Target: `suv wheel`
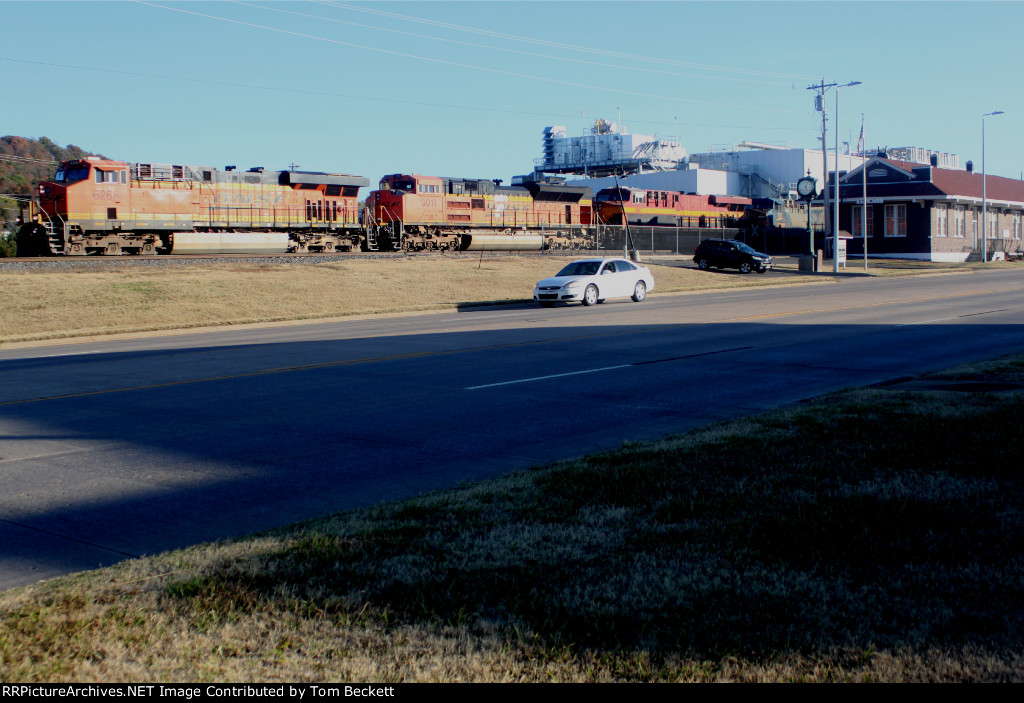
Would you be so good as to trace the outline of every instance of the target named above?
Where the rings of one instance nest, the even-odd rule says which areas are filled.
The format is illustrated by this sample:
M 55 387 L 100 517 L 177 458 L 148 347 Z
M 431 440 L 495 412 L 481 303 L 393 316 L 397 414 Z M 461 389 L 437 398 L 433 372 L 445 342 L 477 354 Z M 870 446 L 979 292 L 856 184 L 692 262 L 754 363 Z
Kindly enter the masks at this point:
M 710 261 L 706 258 L 700 258 L 697 262 L 698 268 L 702 270 L 708 270 L 710 267 Z
M 748 262 L 742 262 L 739 266 L 739 271 L 744 274 L 749 274 L 752 270 L 752 265 Z

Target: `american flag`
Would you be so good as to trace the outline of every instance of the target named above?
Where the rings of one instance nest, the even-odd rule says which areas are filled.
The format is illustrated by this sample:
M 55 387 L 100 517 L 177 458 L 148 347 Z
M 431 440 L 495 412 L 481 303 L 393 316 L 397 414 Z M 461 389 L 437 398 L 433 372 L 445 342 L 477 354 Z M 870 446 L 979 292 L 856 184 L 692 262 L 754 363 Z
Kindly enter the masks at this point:
M 858 152 L 862 157 L 864 153 L 864 118 L 862 114 L 862 122 L 860 134 L 857 146 Z

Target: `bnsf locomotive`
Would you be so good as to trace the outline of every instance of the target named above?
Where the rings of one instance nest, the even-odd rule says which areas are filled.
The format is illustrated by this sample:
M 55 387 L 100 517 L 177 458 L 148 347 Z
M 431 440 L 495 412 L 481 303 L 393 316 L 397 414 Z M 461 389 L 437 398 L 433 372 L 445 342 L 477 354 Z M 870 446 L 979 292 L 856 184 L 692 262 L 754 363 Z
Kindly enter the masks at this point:
M 749 199 L 619 187 L 601 190 L 592 201 L 590 187 L 565 185 L 562 180 L 519 177 L 508 187 L 500 181 L 398 174 L 385 176 L 361 208 L 358 189 L 370 185 L 367 179 L 354 175 L 254 168 L 247 171 L 169 164 L 133 163 L 91 157 L 62 163 L 53 180 L 39 184 L 38 202 L 30 202 L 18 235 L 18 255 L 150 254 L 240 252 L 248 253 L 366 251 L 443 251 L 581 249 L 594 248 L 598 225 L 618 226 L 629 224 L 693 227 L 734 227 L 751 203 Z
M 358 190 L 370 182 L 359 176 L 293 171 L 238 170 L 165 164 L 128 163 L 91 157 L 62 163 L 53 180 L 39 184 L 38 204 L 34 203 L 18 236 L 19 254 L 73 254 L 167 253 L 329 251 L 353 249 L 361 245 L 362 229 L 359 220 Z
M 601 223 L 612 225 L 641 225 L 695 227 L 734 227 L 752 205 L 750 198 L 689 194 L 673 191 L 644 190 L 632 187 L 621 186 L 614 188 L 606 188 L 598 192 L 594 199 L 594 205 Z
M 524 180 L 517 185 L 502 186 L 500 180 L 485 180 L 394 174 L 382 178 L 379 189 L 370 193 L 367 203 L 367 218 L 378 227 L 380 239 L 390 238 L 393 247 L 409 250 L 477 250 L 567 248 L 590 248 L 594 242 L 589 230 L 592 223 L 591 188 L 570 186 L 550 181 Z

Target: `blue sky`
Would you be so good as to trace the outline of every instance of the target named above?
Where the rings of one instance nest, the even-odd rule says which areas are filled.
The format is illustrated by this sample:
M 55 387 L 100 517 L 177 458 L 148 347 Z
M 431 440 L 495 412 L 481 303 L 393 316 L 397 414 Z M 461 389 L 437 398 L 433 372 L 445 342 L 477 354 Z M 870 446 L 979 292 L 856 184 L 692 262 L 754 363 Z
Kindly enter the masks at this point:
M 812 82 L 863 82 L 839 92 L 840 141 L 857 142 L 862 112 L 867 122 L 867 145 L 920 146 L 955 153 L 981 167 L 981 114 L 1003 109 L 986 123 L 987 173 L 1019 178 L 1024 170 L 1022 69 L 1024 2 L 530 2 L 200 2 L 115 2 L 0 2 L 4 38 L 0 46 L 0 70 L 6 90 L 0 134 L 53 138 L 126 160 L 280 169 L 297 162 L 302 169 L 354 173 L 376 180 L 393 172 L 506 179 L 533 169 L 544 126 L 560 123 L 579 136 L 598 118 L 617 119 L 632 132 L 676 137 L 690 153 L 751 141 L 816 148 L 821 116 L 813 108 Z M 834 94 L 828 96 L 830 146 L 834 137 Z

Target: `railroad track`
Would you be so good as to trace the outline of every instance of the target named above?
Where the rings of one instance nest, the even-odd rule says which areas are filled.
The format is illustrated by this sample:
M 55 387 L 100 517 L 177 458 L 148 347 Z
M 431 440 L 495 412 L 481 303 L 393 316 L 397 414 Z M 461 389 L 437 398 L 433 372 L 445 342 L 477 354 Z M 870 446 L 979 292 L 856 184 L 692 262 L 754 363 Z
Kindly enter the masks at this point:
M 247 262 L 265 264 L 319 264 L 330 262 L 359 260 L 451 259 L 506 258 L 510 257 L 543 258 L 580 258 L 584 257 L 617 255 L 619 250 L 552 250 L 542 252 L 522 251 L 466 252 L 404 252 L 392 253 L 370 252 L 341 252 L 325 254 L 295 253 L 251 254 L 155 255 L 69 257 L 24 257 L 0 258 L 0 272 L 20 270 L 128 267 L 135 266 L 196 265 L 218 262 Z

